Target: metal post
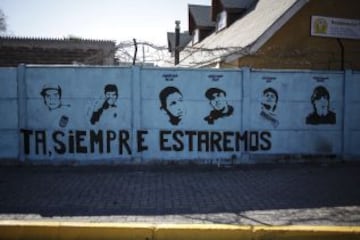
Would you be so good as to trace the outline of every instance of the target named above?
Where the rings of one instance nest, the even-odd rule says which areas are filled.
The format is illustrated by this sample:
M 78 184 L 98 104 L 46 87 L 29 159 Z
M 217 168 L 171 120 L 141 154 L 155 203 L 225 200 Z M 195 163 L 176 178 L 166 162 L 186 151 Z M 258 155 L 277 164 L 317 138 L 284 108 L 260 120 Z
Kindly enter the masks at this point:
M 180 34 L 180 21 L 176 20 L 178 21 L 175 21 L 176 26 L 175 29 L 175 65 L 179 64 L 179 50 Z
M 134 52 L 133 61 L 133 65 L 137 64 L 136 63 L 137 53 L 138 48 L 137 47 L 137 43 L 135 37 L 133 40 L 135 49 Z
M 23 137 L 20 132 L 20 130 L 27 127 L 27 93 L 26 86 L 27 88 L 26 79 L 26 65 L 24 64 L 20 64 L 17 68 L 17 96 L 18 116 L 17 114 L 18 120 L 18 131 L 17 131 L 19 142 L 18 157 L 20 161 L 25 161 L 26 157 L 24 151 L 24 144 Z

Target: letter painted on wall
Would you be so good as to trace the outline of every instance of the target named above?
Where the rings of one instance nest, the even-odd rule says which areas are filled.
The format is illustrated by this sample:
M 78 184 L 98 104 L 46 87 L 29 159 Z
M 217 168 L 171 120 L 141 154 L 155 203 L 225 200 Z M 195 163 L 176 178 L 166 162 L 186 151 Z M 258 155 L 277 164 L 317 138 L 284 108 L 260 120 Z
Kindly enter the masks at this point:
M 311 97 L 311 103 L 313 106 L 313 112 L 310 113 L 306 118 L 306 124 L 318 125 L 321 124 L 336 124 L 336 113 L 330 110 L 330 95 L 328 90 L 323 86 L 317 86 L 313 91 L 313 93 Z
M 209 115 L 204 118 L 205 121 L 210 125 L 214 124 L 217 119 L 228 117 L 232 115 L 234 110 L 232 106 L 228 104 L 226 97 L 226 93 L 224 90 L 217 88 L 209 88 L 205 93 L 206 98 L 208 99 L 211 106 L 213 108 L 209 114 Z
M 244 151 L 245 152 L 267 151 L 271 149 L 271 133 L 268 131 L 247 131 L 243 132 L 235 131 L 201 131 L 161 130 L 159 133 L 159 150 L 165 152 L 179 152 L 183 151 L 188 152 L 211 152 L 209 153 L 218 152 L 229 152 L 231 153 Z
M 271 140 L 271 133 L 268 131 L 247 131 L 243 132 L 237 131 L 201 131 L 179 130 L 158 130 L 158 149 L 152 149 L 146 142 L 149 132 L 146 130 L 137 130 L 135 138 L 136 146 L 132 146 L 132 136 L 129 130 L 66 130 L 60 130 L 48 131 L 42 130 L 20 129 L 22 137 L 24 149 L 22 150 L 26 155 L 50 157 L 54 154 L 60 156 L 70 154 L 82 154 L 102 156 L 106 154 L 114 156 L 123 157 L 131 156 L 133 152 L 145 152 L 149 151 L 170 152 L 206 152 L 210 153 L 221 152 L 238 153 L 243 151 L 246 152 L 267 151 L 271 150 L 272 145 Z M 136 148 L 133 151 L 132 147 Z
M 115 156 L 127 156 L 132 154 L 131 145 L 130 132 L 127 130 L 66 130 L 57 130 L 51 131 L 22 129 L 20 131 L 22 135 L 24 144 L 24 148 L 23 150 L 26 155 L 39 155 L 51 157 L 54 153 L 59 156 L 67 154 L 93 154 L 98 155 L 107 154 L 111 154 Z

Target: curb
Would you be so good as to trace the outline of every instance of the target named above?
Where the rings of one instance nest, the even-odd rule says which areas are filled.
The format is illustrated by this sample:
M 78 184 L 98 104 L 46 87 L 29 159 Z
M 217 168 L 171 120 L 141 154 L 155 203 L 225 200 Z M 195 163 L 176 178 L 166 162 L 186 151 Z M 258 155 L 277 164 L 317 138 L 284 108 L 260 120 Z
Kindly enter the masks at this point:
M 29 239 L 50 240 L 57 239 L 55 240 L 86 239 L 103 239 L 107 240 L 116 239 L 123 239 L 136 240 L 140 239 L 145 240 L 152 240 L 153 230 L 154 232 L 154 226 L 147 224 L 136 224 L 98 223 L 76 222 L 55 222 L 50 221 L 46 222 L 40 221 L 0 221 L 0 239 Z
M 202 239 L 211 240 L 220 239 L 233 240 L 237 239 L 246 240 L 268 240 L 289 239 L 294 240 L 313 239 L 311 240 L 332 239 L 351 240 L 360 239 L 360 226 L 265 226 L 245 226 L 214 224 L 151 224 L 131 223 L 127 224 L 121 223 L 98 223 L 76 222 L 61 222 L 21 221 L 0 221 L 0 239 L 43 239 L 50 240 L 54 239 L 58 240 L 89 239 L 103 239 L 110 240 L 114 239 L 141 240 L 179 240 L 177 239 L 196 240 Z
M 190 240 L 195 240 L 202 239 L 211 240 L 220 239 L 233 240 L 237 239 L 246 240 L 277 240 L 279 239 L 304 240 L 310 239 L 315 240 L 327 239 L 346 240 L 360 239 L 360 226 L 356 227 L 346 226 L 342 227 L 332 226 L 255 226 L 218 225 L 207 224 L 201 225 L 178 225 L 175 224 L 171 225 L 159 225 L 157 229 L 154 232 L 154 239 L 159 240 L 168 240 L 166 239 L 177 240 L 183 239 Z

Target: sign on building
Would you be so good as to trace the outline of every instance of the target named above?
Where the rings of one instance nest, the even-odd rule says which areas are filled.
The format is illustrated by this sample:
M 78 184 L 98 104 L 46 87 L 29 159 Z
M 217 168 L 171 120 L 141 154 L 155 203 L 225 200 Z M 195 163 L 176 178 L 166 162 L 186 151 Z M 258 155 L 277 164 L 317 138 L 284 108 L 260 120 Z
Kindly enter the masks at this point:
M 311 25 L 311 36 L 329 37 L 338 38 L 356 39 L 360 39 L 360 19 L 351 19 L 337 18 L 318 16 L 312 16 Z

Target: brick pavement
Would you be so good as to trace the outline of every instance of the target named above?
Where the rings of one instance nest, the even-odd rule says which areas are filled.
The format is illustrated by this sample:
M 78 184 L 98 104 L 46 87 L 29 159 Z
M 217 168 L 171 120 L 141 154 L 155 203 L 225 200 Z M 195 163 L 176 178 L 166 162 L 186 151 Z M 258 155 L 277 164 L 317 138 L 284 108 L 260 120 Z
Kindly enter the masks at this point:
M 16 166 L 4 166 L 0 168 L 0 220 L 10 219 L 70 221 L 113 222 L 192 223 L 211 223 L 269 225 L 305 224 L 310 225 L 360 225 L 360 164 L 342 164 L 338 163 L 327 166 L 317 165 L 297 165 L 243 166 L 231 168 L 220 168 L 200 166 L 173 167 L 163 166 L 153 167 L 105 166 L 76 167 Z

